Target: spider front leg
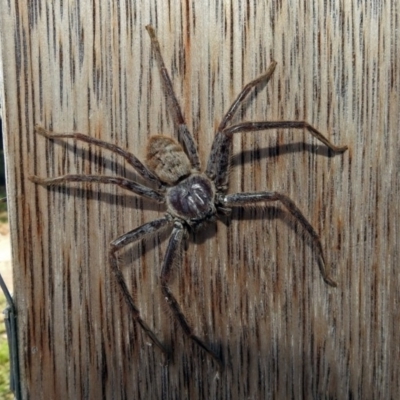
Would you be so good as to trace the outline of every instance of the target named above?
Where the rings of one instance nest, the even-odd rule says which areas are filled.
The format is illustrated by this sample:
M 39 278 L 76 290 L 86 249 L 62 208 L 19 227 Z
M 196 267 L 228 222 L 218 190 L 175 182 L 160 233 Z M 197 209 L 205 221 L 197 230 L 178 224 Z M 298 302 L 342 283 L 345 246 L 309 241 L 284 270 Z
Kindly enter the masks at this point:
M 335 287 L 338 285 L 329 277 L 329 270 L 326 266 L 320 239 L 317 233 L 293 201 L 286 195 L 276 192 L 261 192 L 257 193 L 240 193 L 222 196 L 221 203 L 228 207 L 251 204 L 266 201 L 280 201 L 293 216 L 300 222 L 303 227 L 310 235 L 316 248 L 318 249 L 319 255 L 319 267 L 324 281 L 331 286 Z
M 175 262 L 180 261 L 183 240 L 186 233 L 186 230 L 180 222 L 176 221 L 169 242 L 164 260 L 161 275 L 161 280 L 162 292 L 169 306 L 173 312 L 174 317 L 177 319 L 185 334 L 212 357 L 218 364 L 220 369 L 223 369 L 223 364 L 219 356 L 197 336 L 194 333 L 193 329 L 189 324 L 179 304 L 168 286 L 171 275 L 172 268 Z
M 213 142 L 207 166 L 206 172 L 207 176 L 215 182 L 217 187 L 220 191 L 224 191 L 227 189 L 228 181 L 228 174 L 232 150 L 232 134 L 225 134 L 226 127 L 231 120 L 238 109 L 252 89 L 262 82 L 268 83 L 276 67 L 277 64 L 274 60 L 270 65 L 266 73 L 250 82 L 244 87 L 230 107 L 228 111 L 223 118 L 218 128 L 216 136 Z
M 282 128 L 288 128 L 307 129 L 311 135 L 324 144 L 334 152 L 344 152 L 349 147 L 345 146 L 336 146 L 329 141 L 324 135 L 311 125 L 305 121 L 263 121 L 259 122 L 249 122 L 237 124 L 217 133 L 213 143 L 206 173 L 215 183 L 219 191 L 226 191 L 228 185 L 229 175 L 230 161 L 232 153 L 232 144 L 233 134 L 241 132 L 251 132 L 263 130 Z
M 240 132 L 251 132 L 263 130 L 274 129 L 286 128 L 303 129 L 307 129 L 311 135 L 324 144 L 334 152 L 343 152 L 347 150 L 348 146 L 336 146 L 329 141 L 323 134 L 314 127 L 305 121 L 262 121 L 260 122 L 246 122 L 234 125 L 224 130 L 224 133 L 229 136 L 235 133 Z
M 242 90 L 239 94 L 235 101 L 234 101 L 222 120 L 218 128 L 218 131 L 222 131 L 226 128 L 227 124 L 231 121 L 234 115 L 243 101 L 247 96 L 251 90 L 259 84 L 263 82 L 268 83 L 273 74 L 276 67 L 277 63 L 276 61 L 272 61 L 266 72 L 262 75 L 248 83 Z
M 346 150 L 348 146 L 336 146 L 329 141 L 324 135 L 306 121 L 276 121 L 246 122 L 227 127 L 228 124 L 250 91 L 258 84 L 264 81 L 268 83 L 276 67 L 276 62 L 273 61 L 265 74 L 252 81 L 244 87 L 223 118 L 219 126 L 214 140 L 212 146 L 210 155 L 207 166 L 206 173 L 208 177 L 214 181 L 218 190 L 221 192 L 227 191 L 228 184 L 230 163 L 232 152 L 232 141 L 234 133 L 243 132 L 251 132 L 271 129 L 284 128 L 307 129 L 311 135 L 323 143 L 334 152 L 342 152 Z
M 139 240 L 160 230 L 172 222 L 170 216 L 166 215 L 165 217 L 145 224 L 129 232 L 122 235 L 110 243 L 109 257 L 112 270 L 120 287 L 127 304 L 131 311 L 134 319 L 141 327 L 154 344 L 159 347 L 162 352 L 169 358 L 169 352 L 165 346 L 160 341 L 148 325 L 144 321 L 141 317 L 138 309 L 136 306 L 128 288 L 121 270 L 118 265 L 118 261 L 116 256 L 116 252 L 129 244 Z

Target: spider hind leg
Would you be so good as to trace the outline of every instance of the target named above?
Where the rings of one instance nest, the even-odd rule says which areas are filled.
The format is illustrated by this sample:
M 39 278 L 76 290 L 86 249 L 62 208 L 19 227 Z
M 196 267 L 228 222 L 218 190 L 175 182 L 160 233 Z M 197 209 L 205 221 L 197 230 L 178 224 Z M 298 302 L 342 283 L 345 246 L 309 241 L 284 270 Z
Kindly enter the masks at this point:
M 163 264 L 161 275 L 161 282 L 162 292 L 168 305 L 172 311 L 175 318 L 176 319 L 186 335 L 213 358 L 218 364 L 220 370 L 223 370 L 223 363 L 221 357 L 217 354 L 201 339 L 195 334 L 193 329 L 189 324 L 178 302 L 169 287 L 169 281 L 174 263 L 179 260 L 182 247 L 182 243 L 186 233 L 186 231 L 181 222 L 175 221 L 174 227 L 170 238 Z
M 142 239 L 162 229 L 172 222 L 168 214 L 162 218 L 150 222 L 122 235 L 110 243 L 109 258 L 112 271 L 120 287 L 123 296 L 131 312 L 134 319 L 141 327 L 154 344 L 165 354 L 167 361 L 170 359 L 170 350 L 159 340 L 155 334 L 142 318 L 139 310 L 135 304 L 129 290 L 122 272 L 118 265 L 117 251 L 129 244 Z
M 330 272 L 329 268 L 326 265 L 320 238 L 314 229 L 294 202 L 286 195 L 276 192 L 260 192 L 256 193 L 238 193 L 224 196 L 223 200 L 226 205 L 230 207 L 234 206 L 247 205 L 253 204 L 258 202 L 273 201 L 278 201 L 282 203 L 286 209 L 290 212 L 309 234 L 315 247 L 318 251 L 318 263 L 321 274 L 325 282 L 329 285 L 333 287 L 337 286 L 336 282 L 329 276 Z

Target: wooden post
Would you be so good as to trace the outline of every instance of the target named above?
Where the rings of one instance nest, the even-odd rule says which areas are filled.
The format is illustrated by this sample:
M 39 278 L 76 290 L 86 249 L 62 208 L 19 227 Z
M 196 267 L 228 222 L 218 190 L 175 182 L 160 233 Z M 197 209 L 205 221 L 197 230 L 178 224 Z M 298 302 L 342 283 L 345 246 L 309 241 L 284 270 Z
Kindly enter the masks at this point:
M 2 59 L 4 71 L 4 128 L 14 272 L 14 293 L 18 314 L 21 374 L 23 399 L 171 399 L 356 398 L 361 399 L 400 398 L 399 269 L 399 165 L 400 22 L 398 1 L 340 2 L 313 1 L 287 2 L 255 1 L 149 2 L 94 0 L 90 2 L 41 0 L 35 2 L 2 1 L 0 5 Z M 108 265 L 108 243 L 116 237 L 163 214 L 164 208 L 114 187 L 82 184 L 43 188 L 27 180 L 30 175 L 49 177 L 68 173 L 116 175 L 138 179 L 124 160 L 106 150 L 72 140 L 50 142 L 33 132 L 36 123 L 59 132 L 77 131 L 120 145 L 143 159 L 148 136 L 159 133 L 175 136 L 145 27 L 149 22 L 156 28 L 164 58 L 188 125 L 198 144 L 201 161 L 204 167 L 217 125 L 242 86 L 265 71 L 272 60 L 279 62 L 271 82 L 253 92 L 234 121 L 305 120 L 317 127 L 337 145 L 349 145 L 348 152 L 335 156 L 305 131 L 290 129 L 236 135 L 234 142 L 234 155 L 229 192 L 275 190 L 290 195 L 318 232 L 337 288 L 327 287 L 318 271 L 317 253 L 303 230 L 280 204 L 234 211 L 229 225 L 221 222 L 190 239 L 181 266 L 175 268 L 172 288 L 199 336 L 224 356 L 225 370 L 219 373 L 213 360 L 186 338 L 174 321 L 161 294 L 159 277 L 168 231 L 124 251 L 120 260 L 127 283 L 144 318 L 164 343 L 173 349 L 173 358 L 167 366 L 159 349 L 152 345 L 130 314 Z

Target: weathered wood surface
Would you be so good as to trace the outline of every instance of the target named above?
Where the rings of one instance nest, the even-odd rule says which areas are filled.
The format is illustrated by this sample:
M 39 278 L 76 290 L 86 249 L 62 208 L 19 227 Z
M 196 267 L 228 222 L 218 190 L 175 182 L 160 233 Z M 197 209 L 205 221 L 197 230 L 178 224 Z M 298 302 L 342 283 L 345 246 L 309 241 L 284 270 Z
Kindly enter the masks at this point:
M 148 2 L 96 0 L 89 2 L 40 0 L 36 2 L 2 1 L 0 7 L 4 78 L 4 114 L 16 301 L 18 312 L 23 398 L 158 399 L 331 398 L 400 399 L 399 180 L 400 7 L 397 0 L 332 2 L 316 1 Z M 348 152 L 334 156 L 304 131 L 284 130 L 237 135 L 229 193 L 273 189 L 287 194 L 295 201 L 319 233 L 338 288 L 327 287 L 318 271 L 316 253 L 303 231 L 279 204 L 234 213 L 230 225 L 218 224 L 197 237 L 191 239 L 181 267 L 176 268 L 173 287 L 198 334 L 222 353 L 227 367 L 218 377 L 214 362 L 184 337 L 180 328 L 176 327 L 161 295 L 158 278 L 168 234 L 129 248 L 121 257 L 124 273 L 144 317 L 164 342 L 174 349 L 174 359 L 168 366 L 162 365 L 162 356 L 134 322 L 119 292 L 107 263 L 107 244 L 119 235 L 160 215 L 164 209 L 116 188 L 75 184 L 47 189 L 29 182 L 29 175 L 55 176 L 67 173 L 113 174 L 136 177 L 124 161 L 109 152 L 74 141 L 51 143 L 33 134 L 35 122 L 58 131 L 78 131 L 118 144 L 143 157 L 147 136 L 156 133 L 174 134 L 144 25 L 155 25 L 164 57 L 188 124 L 198 142 L 201 161 L 205 165 L 217 123 L 244 84 L 266 70 L 273 58 L 279 63 L 271 82 L 251 96 L 236 120 L 305 119 L 326 133 L 335 144 L 349 144 Z

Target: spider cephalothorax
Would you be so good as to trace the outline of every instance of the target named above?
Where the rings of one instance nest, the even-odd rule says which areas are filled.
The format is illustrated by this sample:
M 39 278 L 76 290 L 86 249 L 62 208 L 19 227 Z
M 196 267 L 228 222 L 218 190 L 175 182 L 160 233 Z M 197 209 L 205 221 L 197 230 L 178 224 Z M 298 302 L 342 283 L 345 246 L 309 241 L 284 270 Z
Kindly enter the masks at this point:
M 92 175 L 68 175 L 52 178 L 29 177 L 33 182 L 44 185 L 49 185 L 67 182 L 93 182 L 116 185 L 149 199 L 166 204 L 166 212 L 163 217 L 140 226 L 112 241 L 110 245 L 109 256 L 110 264 L 133 316 L 149 337 L 165 354 L 170 353 L 141 317 L 119 267 L 116 253 L 127 245 L 159 230 L 168 225 L 173 226 L 160 276 L 161 289 L 167 302 L 185 334 L 204 350 L 222 367 L 221 357 L 194 333 L 174 295 L 168 287 L 174 261 L 178 261 L 184 238 L 189 230 L 196 229 L 207 221 L 212 221 L 221 214 L 229 214 L 230 208 L 262 202 L 279 201 L 301 224 L 311 237 L 319 256 L 319 266 L 325 282 L 332 286 L 337 286 L 329 276 L 329 272 L 326 266 L 319 236 L 292 200 L 284 194 L 272 191 L 249 193 L 226 194 L 229 183 L 229 173 L 233 136 L 237 133 L 282 128 L 297 128 L 304 129 L 335 152 L 344 152 L 348 146 L 338 147 L 334 145 L 316 129 L 305 121 L 271 121 L 245 122 L 230 126 L 231 120 L 247 94 L 260 82 L 269 82 L 277 63 L 273 61 L 265 74 L 252 81 L 244 87 L 223 118 L 217 130 L 206 169 L 202 172 L 195 143 L 186 125 L 170 79 L 162 58 L 158 41 L 151 26 L 146 27 L 150 36 L 173 120 L 177 131 L 178 141 L 168 136 L 157 135 L 150 137 L 147 148 L 146 165 L 132 154 L 118 146 L 80 133 L 53 133 L 39 126 L 35 127 L 37 132 L 49 139 L 72 138 L 110 150 L 122 156 L 146 180 L 155 184 L 157 190 L 121 177 Z
M 158 135 L 149 137 L 146 158 L 146 163 L 149 168 L 160 180 L 168 185 L 165 198 L 168 212 L 174 217 L 182 220 L 190 226 L 196 226 L 201 225 L 204 221 L 213 219 L 216 213 L 215 200 L 215 187 L 213 181 L 208 178 L 205 174 L 200 173 L 193 168 L 182 146 L 172 138 L 166 136 Z
M 213 219 L 216 213 L 215 200 L 215 188 L 213 182 L 204 174 L 194 173 L 176 185 L 168 189 L 166 199 L 168 209 L 171 214 L 172 215 L 185 221 L 189 226 L 201 224 L 204 221 Z

